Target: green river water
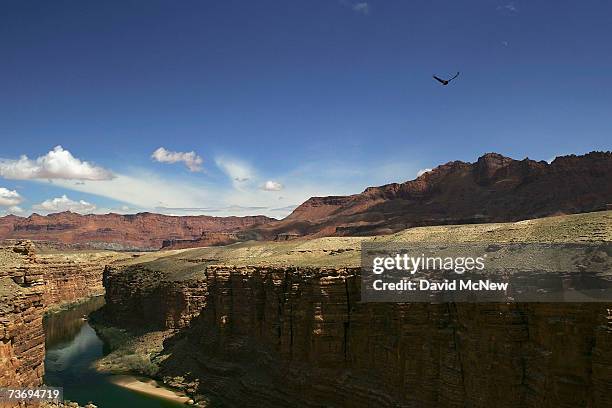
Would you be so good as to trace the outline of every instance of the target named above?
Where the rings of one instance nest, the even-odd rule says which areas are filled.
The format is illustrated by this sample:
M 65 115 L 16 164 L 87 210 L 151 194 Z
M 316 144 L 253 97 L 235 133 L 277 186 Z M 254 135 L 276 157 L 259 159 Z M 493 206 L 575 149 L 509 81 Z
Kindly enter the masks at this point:
M 47 316 L 44 321 L 47 349 L 45 363 L 45 385 L 63 387 L 64 393 L 64 399 L 78 402 L 83 405 L 91 401 L 100 408 L 171 408 L 184 407 L 184 404 L 157 398 L 152 396 L 132 391 L 118 386 L 109 381 L 110 375 L 98 373 L 92 367 L 93 362 L 104 355 L 107 351 L 102 341 L 83 317 L 103 306 L 104 300 L 101 296 L 67 310 Z

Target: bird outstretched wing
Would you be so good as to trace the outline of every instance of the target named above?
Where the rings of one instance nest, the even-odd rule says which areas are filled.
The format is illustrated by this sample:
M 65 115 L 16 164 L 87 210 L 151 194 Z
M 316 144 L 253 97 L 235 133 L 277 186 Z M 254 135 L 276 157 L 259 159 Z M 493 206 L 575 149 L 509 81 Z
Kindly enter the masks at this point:
M 440 83 L 445 84 L 445 81 L 444 80 L 437 77 L 438 76 L 433 75 L 433 78 L 440 82 Z
M 459 76 L 460 72 L 457 72 L 455 76 L 454 76 L 448 80 L 449 82 L 453 80 Z

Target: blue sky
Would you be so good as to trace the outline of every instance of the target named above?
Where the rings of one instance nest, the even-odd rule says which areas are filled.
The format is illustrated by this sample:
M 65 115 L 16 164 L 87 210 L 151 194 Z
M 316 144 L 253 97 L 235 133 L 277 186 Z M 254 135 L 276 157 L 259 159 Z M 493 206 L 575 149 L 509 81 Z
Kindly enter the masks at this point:
M 472 161 L 485 152 L 495 151 L 511 157 L 547 160 L 557 155 L 610 149 L 612 119 L 612 3 L 605 1 L 496 1 L 350 0 L 173 1 L 10 1 L 0 1 L 0 213 L 45 213 L 66 209 L 83 212 L 133 212 L 145 210 L 176 214 L 244 215 L 261 213 L 281 218 L 309 196 L 358 193 L 368 186 L 414 179 L 418 171 L 452 160 Z M 444 88 L 430 76 L 449 76 L 461 70 L 460 78 Z M 162 146 L 165 150 L 155 160 L 151 155 Z

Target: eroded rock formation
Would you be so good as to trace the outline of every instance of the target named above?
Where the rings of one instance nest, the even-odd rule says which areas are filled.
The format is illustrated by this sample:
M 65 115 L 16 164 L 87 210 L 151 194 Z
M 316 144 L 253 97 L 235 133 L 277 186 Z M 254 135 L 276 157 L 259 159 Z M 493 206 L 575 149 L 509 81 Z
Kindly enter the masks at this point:
M 44 294 L 42 277 L 37 273 L 30 273 L 28 265 L 34 258 L 32 244 L 27 242 L 20 242 L 13 245 L 5 246 L 0 248 L 0 386 L 36 386 L 42 384 L 44 353 L 44 335 L 42 323 L 44 308 Z
M 42 292 L 33 288 L 23 287 L 13 282 L 10 278 L 3 275 L 0 292 L 0 386 L 36 386 L 41 384 L 44 371 L 43 365 L 44 355 L 44 335 L 42 323 L 43 311 Z
M 159 375 L 172 385 L 185 387 L 192 393 L 212 393 L 232 406 L 310 407 L 315 406 L 359 407 L 610 407 L 612 402 L 612 305 L 599 303 L 533 304 L 399 304 L 360 303 L 360 274 L 357 239 L 329 238 L 314 241 L 240 245 L 221 249 L 195 250 L 155 261 L 122 267 L 109 267 L 105 272 L 106 300 L 105 317 L 116 325 L 141 328 L 145 321 L 151 330 L 175 329 L 175 336 L 165 341 Z M 611 212 L 503 224 L 423 228 L 382 239 L 407 242 L 462 240 L 475 241 L 503 240 L 514 243 L 515 239 L 556 242 L 609 241 L 612 234 Z
M 60 306 L 65 303 L 71 303 L 81 299 L 103 294 L 102 275 L 105 265 L 125 259 L 131 258 L 132 254 L 107 251 L 85 251 L 53 252 L 37 251 L 35 244 L 27 240 L 6 240 L 0 247 L 0 251 L 7 253 L 12 253 L 12 261 L 0 266 L 12 278 L 15 283 L 26 286 L 33 286 L 38 285 L 43 297 L 45 307 Z
M 442 406 L 509 407 L 610 406 L 612 383 L 612 315 L 608 304 L 359 304 L 359 269 L 243 268 L 207 267 L 205 279 L 176 281 L 172 290 L 164 283 L 157 293 L 175 297 L 176 302 L 161 302 L 155 291 L 134 293 L 133 282 L 109 280 L 108 302 L 110 315 L 149 322 L 158 328 L 178 328 L 193 319 L 192 327 L 168 345 L 169 356 L 162 366 L 161 375 L 187 377 L 187 381 L 198 383 L 200 392 L 214 392 L 236 406 L 394 406 L 438 407 Z

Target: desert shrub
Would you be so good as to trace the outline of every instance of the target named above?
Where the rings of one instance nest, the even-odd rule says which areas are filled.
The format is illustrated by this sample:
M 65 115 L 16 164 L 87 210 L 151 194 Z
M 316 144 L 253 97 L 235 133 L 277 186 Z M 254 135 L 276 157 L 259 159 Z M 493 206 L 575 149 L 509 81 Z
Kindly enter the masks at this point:
M 158 367 L 156 364 L 152 363 L 148 355 L 130 354 L 122 357 L 121 361 L 125 368 L 130 371 L 148 376 L 153 376 L 157 373 Z

